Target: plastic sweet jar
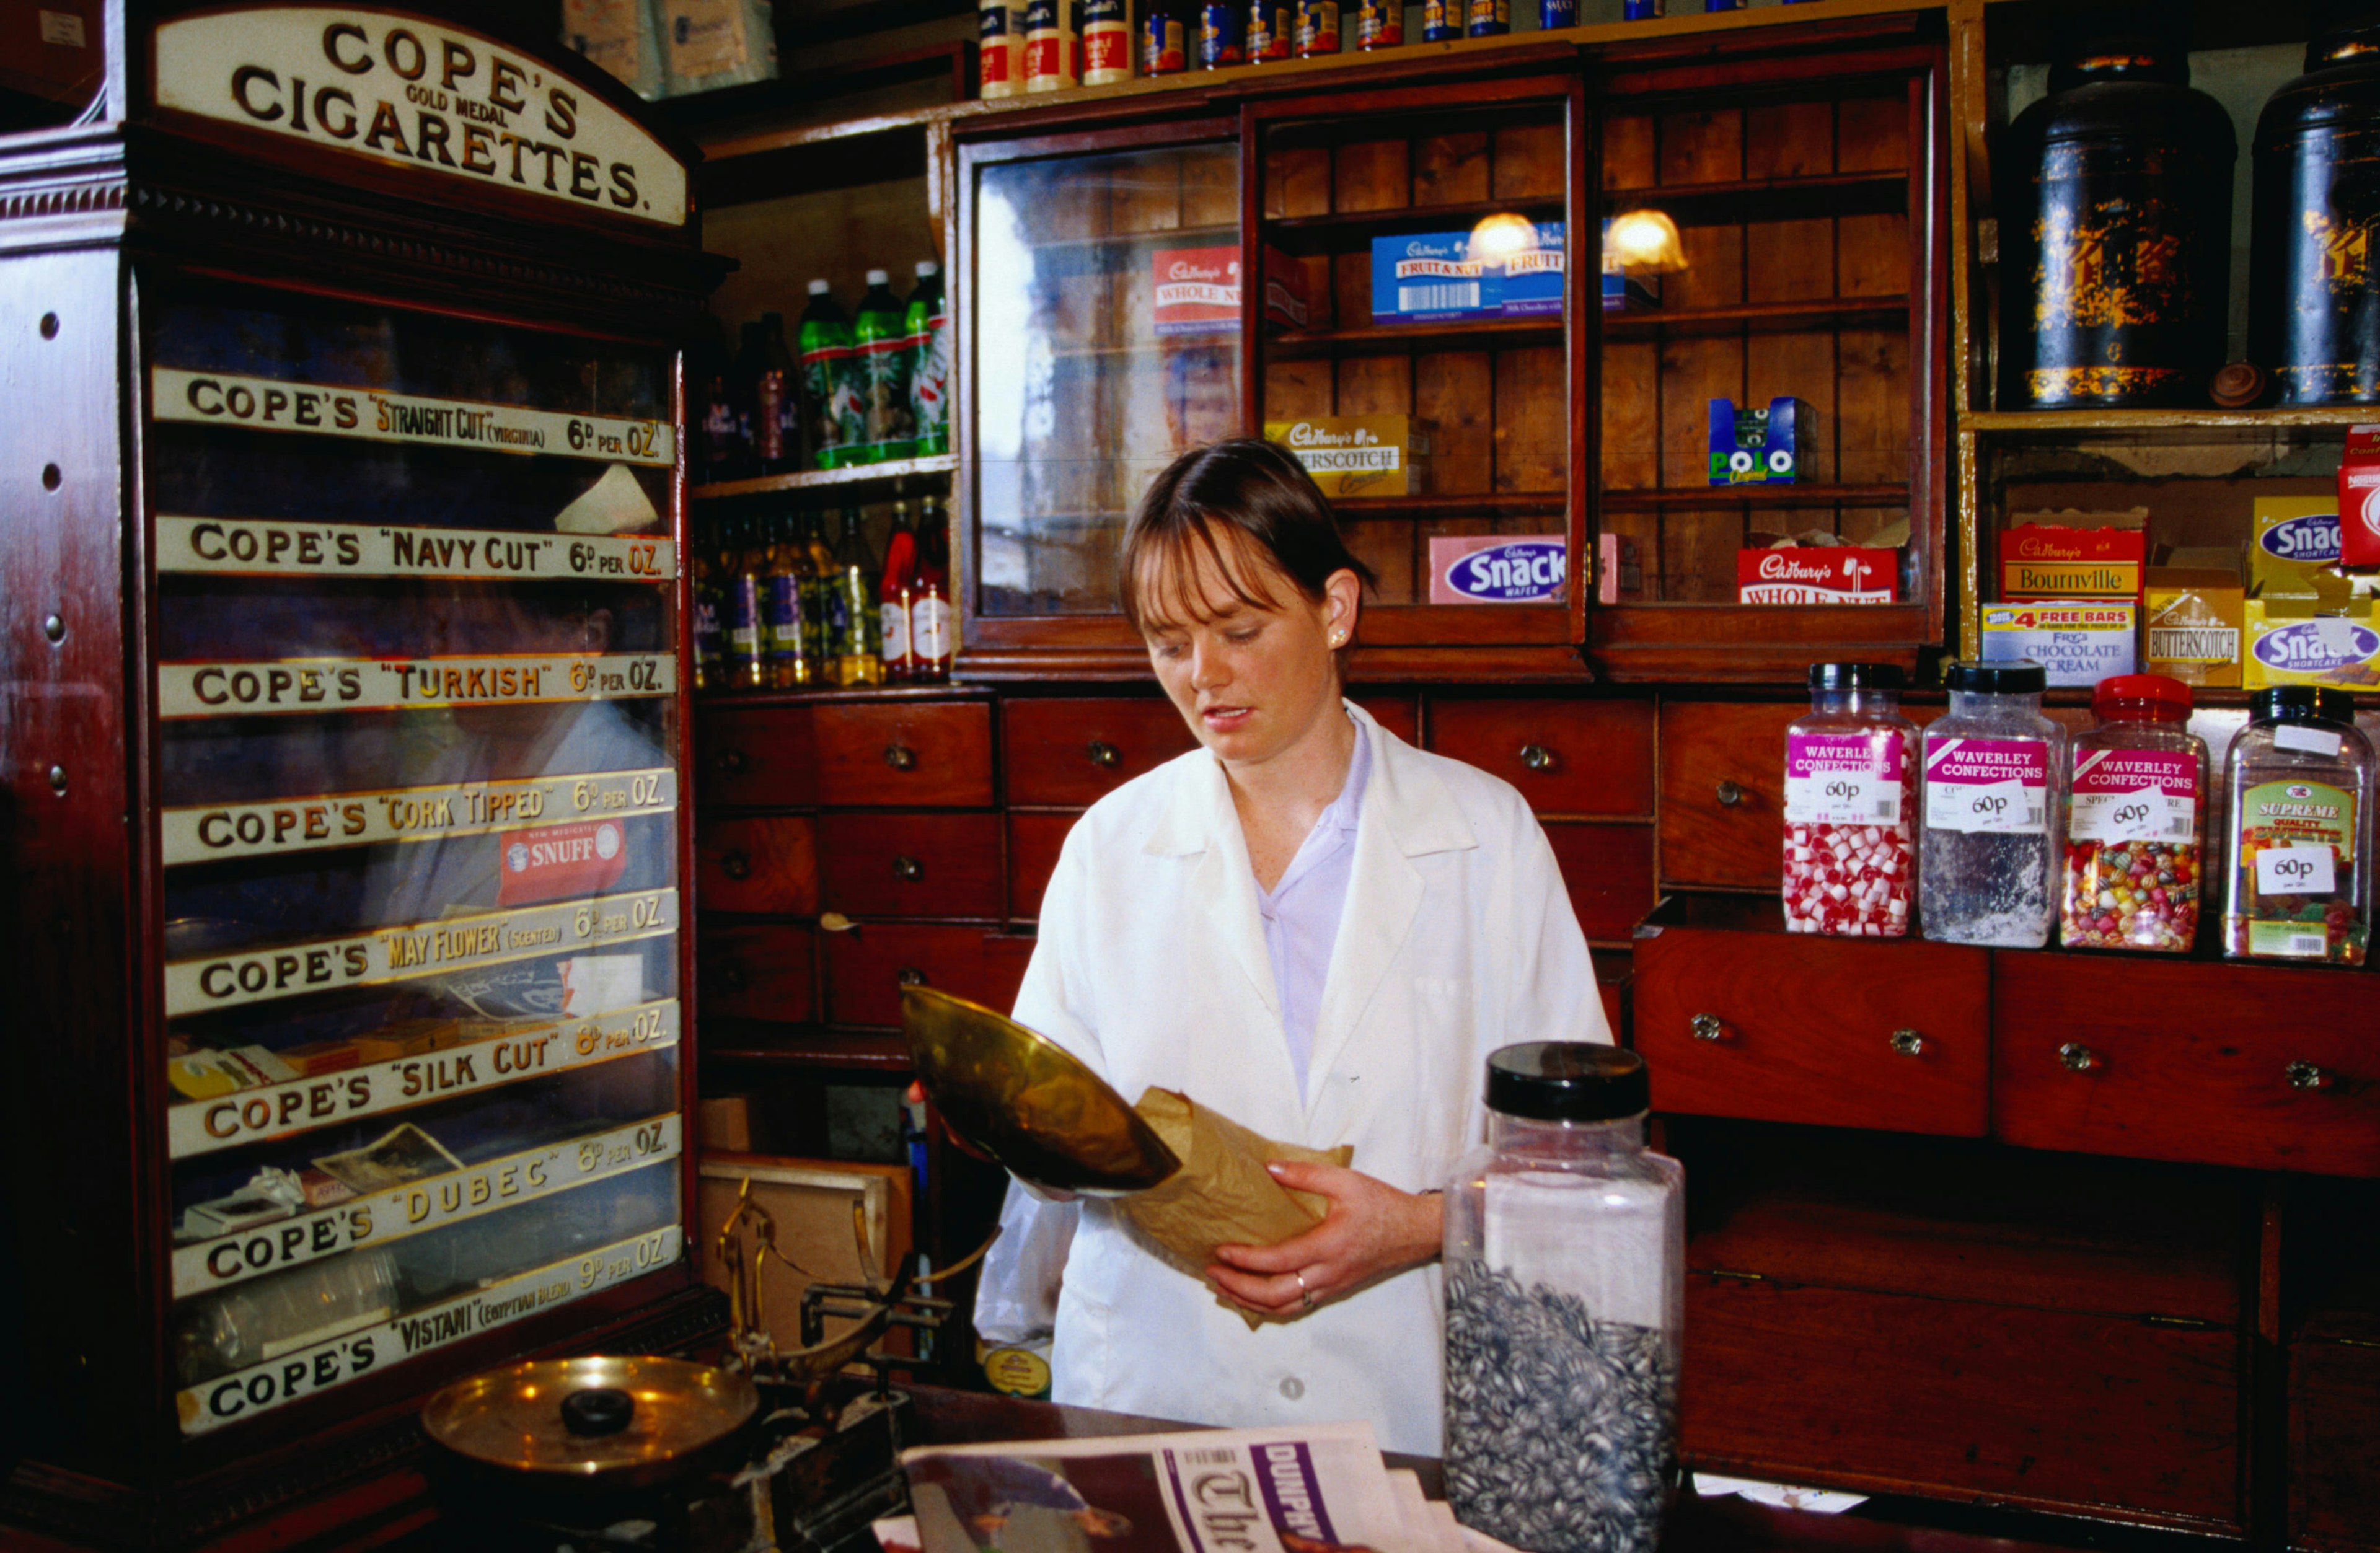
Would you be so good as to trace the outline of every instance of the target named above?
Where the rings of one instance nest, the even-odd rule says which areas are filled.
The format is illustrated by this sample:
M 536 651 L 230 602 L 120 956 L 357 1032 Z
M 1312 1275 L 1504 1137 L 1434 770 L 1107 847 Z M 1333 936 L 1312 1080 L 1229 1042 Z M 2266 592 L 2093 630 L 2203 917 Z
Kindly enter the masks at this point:
M 2060 920 L 2061 942 L 2067 947 L 2188 953 L 2195 941 L 2205 878 L 2204 844 L 2210 765 L 2205 744 L 2186 729 L 2193 702 L 2189 686 L 2164 675 L 2121 675 L 2101 680 L 2093 696 L 2094 727 L 2073 738 Z
M 1815 663 L 1808 672 L 1812 712 L 1789 726 L 1786 738 L 1782 897 L 1787 930 L 1849 936 L 1901 937 L 1911 929 L 1915 902 L 1916 727 L 1899 711 L 1904 674 L 1895 664 Z
M 2375 764 L 2374 746 L 2353 724 L 2352 699 L 2344 693 L 2304 685 L 2263 689 L 2251 698 L 2251 722 L 2233 738 L 2226 758 L 2228 790 L 2223 942 L 2226 956 L 2362 965 L 2369 946 L 2372 900 L 2372 824 Z
M 1920 853 L 1920 907 L 1924 934 L 1929 940 L 1999 947 L 2045 947 L 2058 918 L 2068 746 L 2066 731 L 2040 711 L 2046 673 L 2039 663 L 2017 662 L 1954 662 L 1946 673 L 1949 710 L 1925 730 L 1921 765 L 1925 820 Z
M 1445 1191 L 1445 1474 L 1449 1500 L 1461 1522 L 1530 1553 L 1652 1553 L 1677 1482 L 1677 1401 L 1683 1282 L 1682 1167 L 1645 1147 L 1648 1077 L 1638 1054 L 1597 1043 L 1533 1043 L 1500 1049 L 1487 1063 L 1488 1143 L 1462 1161 Z

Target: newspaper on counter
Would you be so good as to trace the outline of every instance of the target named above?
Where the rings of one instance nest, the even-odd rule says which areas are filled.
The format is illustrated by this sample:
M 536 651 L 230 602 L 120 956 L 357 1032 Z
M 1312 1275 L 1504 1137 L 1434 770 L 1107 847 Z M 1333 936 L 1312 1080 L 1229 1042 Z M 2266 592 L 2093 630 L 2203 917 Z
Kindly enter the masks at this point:
M 1387 1472 L 1368 1424 L 1354 1422 L 1311 1427 L 1195 1431 L 1152 1435 L 913 1449 L 903 1454 L 921 1553 L 1464 1553 L 1450 1516 L 1433 1511 L 1411 1474 Z

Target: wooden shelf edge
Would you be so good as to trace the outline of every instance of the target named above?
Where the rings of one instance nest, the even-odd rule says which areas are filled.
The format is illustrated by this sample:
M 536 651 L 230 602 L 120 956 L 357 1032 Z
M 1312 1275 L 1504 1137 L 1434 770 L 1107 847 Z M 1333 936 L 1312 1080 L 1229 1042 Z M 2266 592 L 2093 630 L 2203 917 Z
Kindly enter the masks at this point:
M 857 486 L 903 479 L 952 474 L 956 468 L 955 455 L 944 454 L 828 469 L 808 470 L 689 487 L 689 493 L 695 501 L 717 500 L 753 495 Z
M 1495 349 L 1561 342 L 1565 322 L 1559 315 L 1545 318 L 1500 319 L 1405 325 L 1365 325 L 1341 329 L 1290 331 L 1276 334 L 1265 342 L 1266 354 L 1283 359 L 1323 356 L 1393 352 L 1412 348 Z
M 1342 232 L 1377 226 L 1400 225 L 1409 226 L 1439 221 L 1467 223 L 1492 212 L 1539 210 L 1560 213 L 1567 203 L 1560 194 L 1548 196 L 1463 201 L 1376 210 L 1330 212 L 1300 216 L 1266 216 L 1263 221 L 1264 230 L 1287 234 Z
M 2340 427 L 2380 422 L 2380 405 L 2275 409 L 2196 409 L 1971 411 L 1960 419 L 1956 430 L 1988 434 L 2081 432 L 2104 433 L 2183 430 L 2235 430 L 2278 431 L 2299 427 Z
M 1730 506 L 1781 507 L 1830 505 L 1898 506 L 1909 504 L 1909 488 L 1905 482 L 1882 482 L 1871 484 L 1835 485 L 1810 483 L 1750 484 L 1738 486 L 1679 487 L 1650 489 L 1606 489 L 1597 495 L 1600 511 L 1620 512 Z
M 1668 333 L 1722 332 L 1738 327 L 1768 330 L 1845 326 L 1863 321 L 1884 321 L 1897 315 L 1905 321 L 1909 309 L 1909 297 L 1902 295 L 1742 304 L 1713 308 L 1616 312 L 1604 314 L 1601 332 L 1607 338 L 1642 338 Z
M 1567 496 L 1559 491 L 1547 492 L 1457 494 L 1436 493 L 1343 498 L 1330 503 L 1334 512 L 1347 520 L 1366 520 L 1430 517 L 1503 517 L 1561 515 L 1567 508 Z

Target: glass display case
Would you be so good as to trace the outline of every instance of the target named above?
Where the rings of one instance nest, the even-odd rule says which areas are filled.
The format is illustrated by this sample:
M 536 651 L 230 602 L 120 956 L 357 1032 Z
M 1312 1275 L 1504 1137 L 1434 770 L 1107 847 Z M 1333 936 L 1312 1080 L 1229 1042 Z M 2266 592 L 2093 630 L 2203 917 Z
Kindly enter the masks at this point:
M 666 352 L 400 310 L 167 280 L 148 298 L 146 456 L 153 533 L 173 1351 L 182 1429 L 206 1432 L 675 1260 L 680 1253 L 678 713 L 674 379 Z

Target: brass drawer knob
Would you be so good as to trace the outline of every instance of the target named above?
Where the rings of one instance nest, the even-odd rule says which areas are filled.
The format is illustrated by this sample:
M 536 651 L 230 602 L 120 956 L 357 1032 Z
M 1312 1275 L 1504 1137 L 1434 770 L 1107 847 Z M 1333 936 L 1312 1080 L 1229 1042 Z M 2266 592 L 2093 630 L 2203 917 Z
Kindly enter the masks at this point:
M 1716 785 L 1715 795 L 1718 803 L 1723 807 L 1736 807 L 1743 801 L 1744 791 L 1739 784 L 1730 780 L 1722 780 Z
M 1093 739 L 1086 746 L 1086 755 L 1092 764 L 1105 770 L 1112 770 L 1120 766 L 1121 753 L 1117 747 L 1102 740 Z
M 740 963 L 731 960 L 717 963 L 714 972 L 718 987 L 732 993 L 740 993 L 747 989 L 747 978 Z
M 1519 759 L 1525 769 L 1534 772 L 1543 772 L 1551 770 L 1557 761 L 1554 754 L 1543 746 L 1532 743 L 1523 746 L 1519 753 Z
M 721 772 L 727 774 L 738 774 L 747 769 L 747 761 L 745 752 L 739 749 L 730 748 L 719 751 L 715 758 L 714 764 Z
M 1920 1057 L 1925 1051 L 1926 1042 L 1921 1032 L 1913 1028 L 1900 1028 L 1892 1032 L 1888 1040 L 1892 1051 L 1905 1057 Z
M 915 967 L 903 967 L 896 973 L 896 981 L 899 986 L 905 988 L 922 987 L 927 985 L 927 977 L 924 972 Z
M 911 856 L 896 855 L 892 859 L 892 866 L 894 876 L 902 881 L 914 883 L 922 880 L 925 871 L 921 861 Z
M 1715 1014 L 1705 1013 L 1693 1015 L 1690 1021 L 1690 1033 L 1694 1039 L 1709 1042 L 1717 1042 L 1722 1039 L 1724 1032 L 1723 1022 Z
M 2302 1091 L 2314 1091 L 2333 1087 L 2335 1076 L 2313 1062 L 2301 1060 L 2289 1062 L 2284 1070 L 2286 1081 L 2291 1088 Z
M 2065 1068 L 2073 1073 L 2082 1074 L 2094 1071 L 2102 1065 L 2102 1058 L 2092 1049 L 2079 1043 L 2070 1042 L 2059 1046 L 2058 1052 L 2058 1060 Z
M 751 870 L 749 856 L 740 849 L 728 852 L 722 856 L 720 865 L 722 872 L 729 879 L 741 881 L 748 878 Z
M 915 768 L 917 761 L 916 752 L 905 746 L 895 743 L 887 746 L 882 754 L 885 765 L 896 770 L 908 771 Z

